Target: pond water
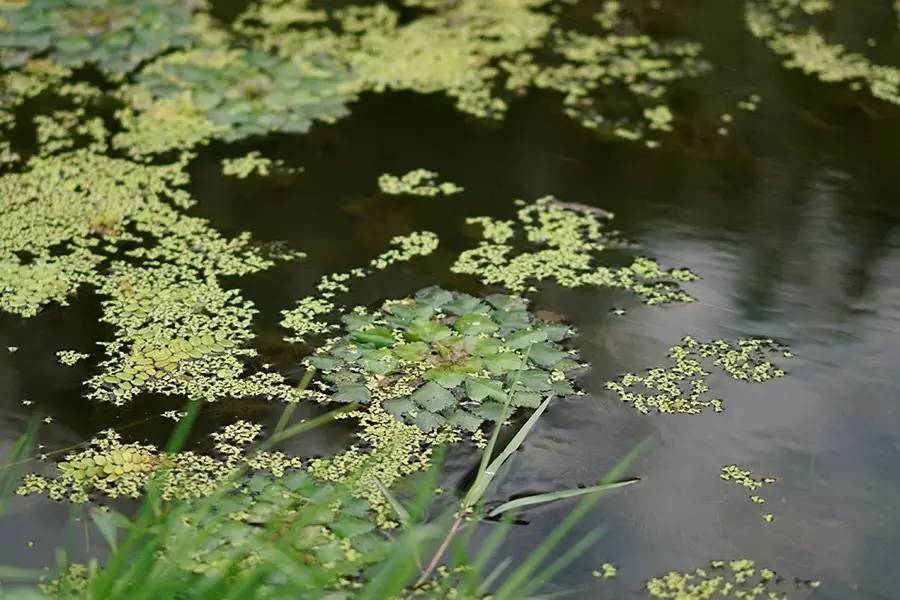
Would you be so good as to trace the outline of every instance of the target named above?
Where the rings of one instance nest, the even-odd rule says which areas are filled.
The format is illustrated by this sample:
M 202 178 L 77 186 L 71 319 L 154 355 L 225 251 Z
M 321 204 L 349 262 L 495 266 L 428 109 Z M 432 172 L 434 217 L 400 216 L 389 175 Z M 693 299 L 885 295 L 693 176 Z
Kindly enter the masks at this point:
M 362 280 L 349 295 L 346 303 L 372 306 L 434 284 L 478 294 L 496 291 L 448 268 L 478 238 L 464 218 L 477 215 L 513 218 L 516 198 L 530 201 L 547 194 L 614 212 L 616 228 L 663 264 L 689 267 L 703 279 L 685 285 L 698 302 L 660 307 L 643 305 L 627 292 L 543 285 L 532 296 L 535 308 L 561 314 L 578 329 L 577 345 L 591 368 L 579 382 L 588 393 L 553 404 L 502 479 L 496 498 L 593 483 L 643 439 L 649 446 L 628 471 L 642 481 L 605 497 L 580 528 L 604 524 L 605 537 L 555 579 L 550 590 L 574 590 L 573 598 L 643 598 L 645 580 L 670 570 L 689 571 L 720 558 L 751 558 L 787 576 L 822 580 L 820 589 L 797 593 L 821 599 L 896 599 L 900 589 L 894 558 L 900 550 L 900 246 L 900 118 L 896 108 L 783 69 L 775 55 L 746 31 L 740 12 L 717 0 L 666 3 L 653 19 L 660 30 L 689 31 L 715 61 L 712 73 L 680 84 L 674 104 L 684 122 L 655 149 L 599 137 L 560 113 L 558 99 L 537 92 L 514 102 L 505 121 L 485 122 L 464 116 L 444 96 L 398 93 L 362 96 L 348 117 L 304 135 L 277 135 L 206 147 L 192 164 L 190 190 L 200 203 L 193 210 L 226 235 L 249 230 L 257 240 L 284 241 L 308 256 L 231 282 L 258 306 L 255 347 L 286 376 L 298 378 L 304 348 L 283 343 L 279 312 L 310 292 L 324 273 L 352 268 L 383 251 L 393 236 L 426 229 L 441 236 L 437 252 Z M 131 439 L 161 443 L 172 428 L 158 413 L 179 406 L 176 400 L 148 398 L 119 409 L 80 398 L 95 362 L 61 367 L 53 353 L 62 348 L 86 349 L 112 332 L 99 321 L 99 300 L 85 289 L 68 307 L 50 306 L 34 319 L 0 316 L 0 348 L 18 346 L 18 352 L 0 352 L 0 448 L 4 452 L 22 431 L 33 409 L 20 404 L 27 397 L 54 418 L 39 434 L 46 451 L 79 444 L 107 426 L 121 429 Z M 711 392 L 725 401 L 725 412 L 694 415 L 640 414 L 604 386 L 623 373 L 667 364 L 666 351 L 686 335 L 702 340 L 763 336 L 788 344 L 796 357 L 782 362 L 788 376 L 756 386 L 713 375 Z M 38 497 L 14 500 L 10 515 L 0 521 L 0 564 L 48 565 L 69 517 L 69 506 Z M 872 36 L 880 41 L 875 54 L 896 56 L 900 35 L 888 2 L 860 1 L 831 25 L 848 43 Z M 430 168 L 466 189 L 448 198 L 385 197 L 374 186 L 380 173 L 402 173 L 417 167 Z M 525 555 L 566 513 L 568 505 L 560 503 L 533 510 L 510 534 L 503 555 Z M 241 415 L 272 424 L 282 409 L 266 402 L 223 401 L 204 410 L 196 438 Z M 221 175 L 220 159 L 252 150 L 304 171 L 240 180 Z M 331 454 L 349 443 L 351 428 L 331 425 L 290 443 L 291 451 L 307 456 Z M 765 488 L 766 505 L 753 504 L 744 489 L 720 480 L 720 467 L 736 463 L 778 480 Z M 452 453 L 447 482 L 461 483 L 478 459 L 469 449 Z M 734 106 L 752 93 L 762 96 L 757 112 L 741 111 Z M 591 576 L 606 561 L 619 567 L 611 581 Z M 68 525 L 74 545 L 84 551 L 82 525 Z M 735 115 L 727 136 L 716 133 L 724 113 Z

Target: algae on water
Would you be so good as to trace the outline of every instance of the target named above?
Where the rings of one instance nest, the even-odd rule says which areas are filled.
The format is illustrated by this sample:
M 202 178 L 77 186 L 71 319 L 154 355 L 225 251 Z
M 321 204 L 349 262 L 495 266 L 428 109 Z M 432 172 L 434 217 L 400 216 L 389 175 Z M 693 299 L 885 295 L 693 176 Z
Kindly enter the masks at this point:
M 483 227 L 482 240 L 476 248 L 462 252 L 452 267 L 453 272 L 473 275 L 486 285 L 499 284 L 514 292 L 531 291 L 538 282 L 551 281 L 565 287 L 597 286 L 627 290 L 639 296 L 645 303 L 653 305 L 674 302 L 692 302 L 691 296 L 681 289 L 680 283 L 693 281 L 698 277 L 687 269 L 664 269 L 653 259 L 639 256 L 630 265 L 622 267 L 608 267 L 598 264 L 601 253 L 608 247 L 622 244 L 615 233 L 606 229 L 606 224 L 613 215 L 589 206 L 563 203 L 548 195 L 530 204 L 523 204 L 517 214 L 517 221 L 499 221 L 486 217 L 469 218 L 466 222 Z
M 381 175 L 378 180 L 379 189 L 385 194 L 396 195 L 406 194 L 427 197 L 441 195 L 450 195 L 461 192 L 463 188 L 451 182 L 437 182 L 438 173 L 421 168 L 410 171 L 401 176 L 392 175 L 386 173 Z
M 711 373 L 708 364 L 716 367 L 735 380 L 760 383 L 784 376 L 784 371 L 771 362 L 769 356 L 780 355 L 789 359 L 792 355 L 786 347 L 770 339 L 739 339 L 735 344 L 721 339 L 702 343 L 687 335 L 679 344 L 670 348 L 668 354 L 672 362 L 671 367 L 658 367 L 649 369 L 643 374 L 627 373 L 616 380 L 607 382 L 607 389 L 615 392 L 622 401 L 631 405 L 640 413 L 647 414 L 651 412 L 664 413 L 698 414 L 711 407 L 716 413 L 724 410 L 723 400 L 716 398 L 710 398 L 707 394 L 710 390 L 707 380 Z

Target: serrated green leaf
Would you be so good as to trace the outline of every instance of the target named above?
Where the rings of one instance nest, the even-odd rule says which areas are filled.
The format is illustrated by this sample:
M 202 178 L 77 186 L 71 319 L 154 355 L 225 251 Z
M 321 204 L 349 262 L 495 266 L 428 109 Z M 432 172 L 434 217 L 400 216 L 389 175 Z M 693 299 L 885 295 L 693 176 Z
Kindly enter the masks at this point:
M 343 384 L 337 386 L 337 391 L 332 397 L 333 401 L 345 403 L 353 403 L 368 404 L 371 400 L 371 395 L 368 389 L 363 384 Z
M 456 400 L 452 393 L 437 383 L 429 381 L 412 394 L 411 399 L 419 406 L 431 412 L 437 413 L 455 404 Z
M 487 398 L 491 398 L 505 403 L 507 397 L 501 382 L 484 378 L 468 377 L 466 380 L 466 393 L 468 397 L 474 401 L 479 402 Z
M 477 430 L 483 421 L 483 419 L 464 410 L 460 409 L 460 410 L 455 411 L 449 420 L 449 424 L 453 426 L 469 432 L 473 432 Z
M 457 318 L 453 324 L 453 328 L 462 333 L 475 335 L 492 333 L 498 329 L 498 325 L 491 320 L 490 317 L 484 314 L 472 313 L 467 313 Z
M 407 328 L 407 337 L 413 341 L 436 342 L 444 339 L 452 335 L 452 331 L 449 327 L 433 321 L 421 319 L 411 322 Z
M 544 342 L 545 343 L 537 343 L 531 346 L 527 357 L 533 362 L 543 367 L 548 368 L 568 356 L 567 353 L 561 350 L 553 344 Z
M 447 421 L 444 417 L 426 410 L 419 410 L 413 419 L 414 424 L 424 431 L 429 432 L 443 425 Z
M 442 367 L 435 368 L 425 372 L 423 376 L 426 380 L 433 381 L 447 389 L 451 389 L 461 384 L 465 378 L 464 374 L 449 368 Z
M 364 330 L 353 331 L 350 336 L 353 341 L 360 344 L 366 344 L 377 347 L 384 347 L 392 345 L 395 341 L 391 330 L 385 327 L 376 327 Z
M 546 341 L 548 336 L 545 332 L 538 330 L 523 330 L 521 331 L 517 331 L 506 338 L 506 344 L 509 348 L 516 349 L 523 349 L 531 345 Z
M 483 361 L 485 368 L 493 374 L 498 375 L 515 371 L 522 366 L 522 360 L 520 356 L 513 352 L 503 352 L 491 356 L 485 357 Z

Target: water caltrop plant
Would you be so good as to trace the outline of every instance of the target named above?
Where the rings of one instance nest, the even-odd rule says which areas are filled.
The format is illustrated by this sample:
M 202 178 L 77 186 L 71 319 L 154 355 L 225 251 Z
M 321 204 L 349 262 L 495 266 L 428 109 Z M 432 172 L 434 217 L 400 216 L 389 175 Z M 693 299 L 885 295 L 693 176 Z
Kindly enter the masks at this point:
M 570 326 L 534 318 L 521 297 L 497 294 L 482 300 L 466 294 L 428 287 L 410 298 L 386 302 L 374 314 L 361 310 L 343 316 L 347 334 L 320 348 L 307 362 L 324 373 L 316 389 L 306 393 L 322 401 L 367 403 L 377 402 L 398 418 L 428 431 L 447 425 L 473 434 L 484 421 L 501 422 L 507 415 L 504 408 L 507 403 L 514 408 L 537 408 L 545 398 L 575 393 L 569 378 L 581 364 L 560 343 L 572 338 Z

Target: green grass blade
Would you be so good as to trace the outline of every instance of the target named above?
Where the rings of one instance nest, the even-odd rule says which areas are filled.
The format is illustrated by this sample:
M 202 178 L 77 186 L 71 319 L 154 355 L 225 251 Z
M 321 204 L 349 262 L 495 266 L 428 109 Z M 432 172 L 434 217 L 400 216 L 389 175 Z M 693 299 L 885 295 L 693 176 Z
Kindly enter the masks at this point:
M 384 484 L 378 477 L 373 477 L 375 483 L 381 493 L 385 497 L 400 521 L 405 527 L 409 527 L 412 522 L 411 517 L 409 512 L 389 489 Z
M 554 577 L 595 544 L 602 536 L 604 532 L 604 528 L 598 527 L 590 531 L 585 535 L 562 555 L 529 581 L 527 586 L 521 592 L 522 596 L 529 597 L 540 589 Z
M 582 488 L 576 488 L 526 496 L 509 501 L 491 510 L 487 515 L 489 517 L 497 516 L 510 510 L 519 509 L 530 506 L 552 502 L 559 500 L 576 497 L 593 493 L 598 492 L 606 491 L 627 486 L 639 482 L 640 478 L 632 478 L 611 483 L 603 483 L 588 487 Z
M 537 409 L 530 415 L 528 419 L 499 454 L 476 479 L 463 501 L 463 505 L 467 507 L 473 506 L 479 502 L 487 488 L 500 468 L 511 455 L 520 448 L 525 439 L 535 427 L 538 421 L 552 399 L 552 396 L 545 399 Z
M 599 491 L 585 497 L 542 542 L 529 555 L 516 570 L 503 584 L 497 591 L 494 597 L 498 600 L 504 600 L 521 597 L 521 588 L 527 584 L 532 575 L 544 560 L 587 513 L 598 503 L 604 492 Z M 645 444 L 641 442 L 621 460 L 617 464 L 604 479 L 604 483 L 611 483 L 621 478 L 622 474 L 642 451 Z

